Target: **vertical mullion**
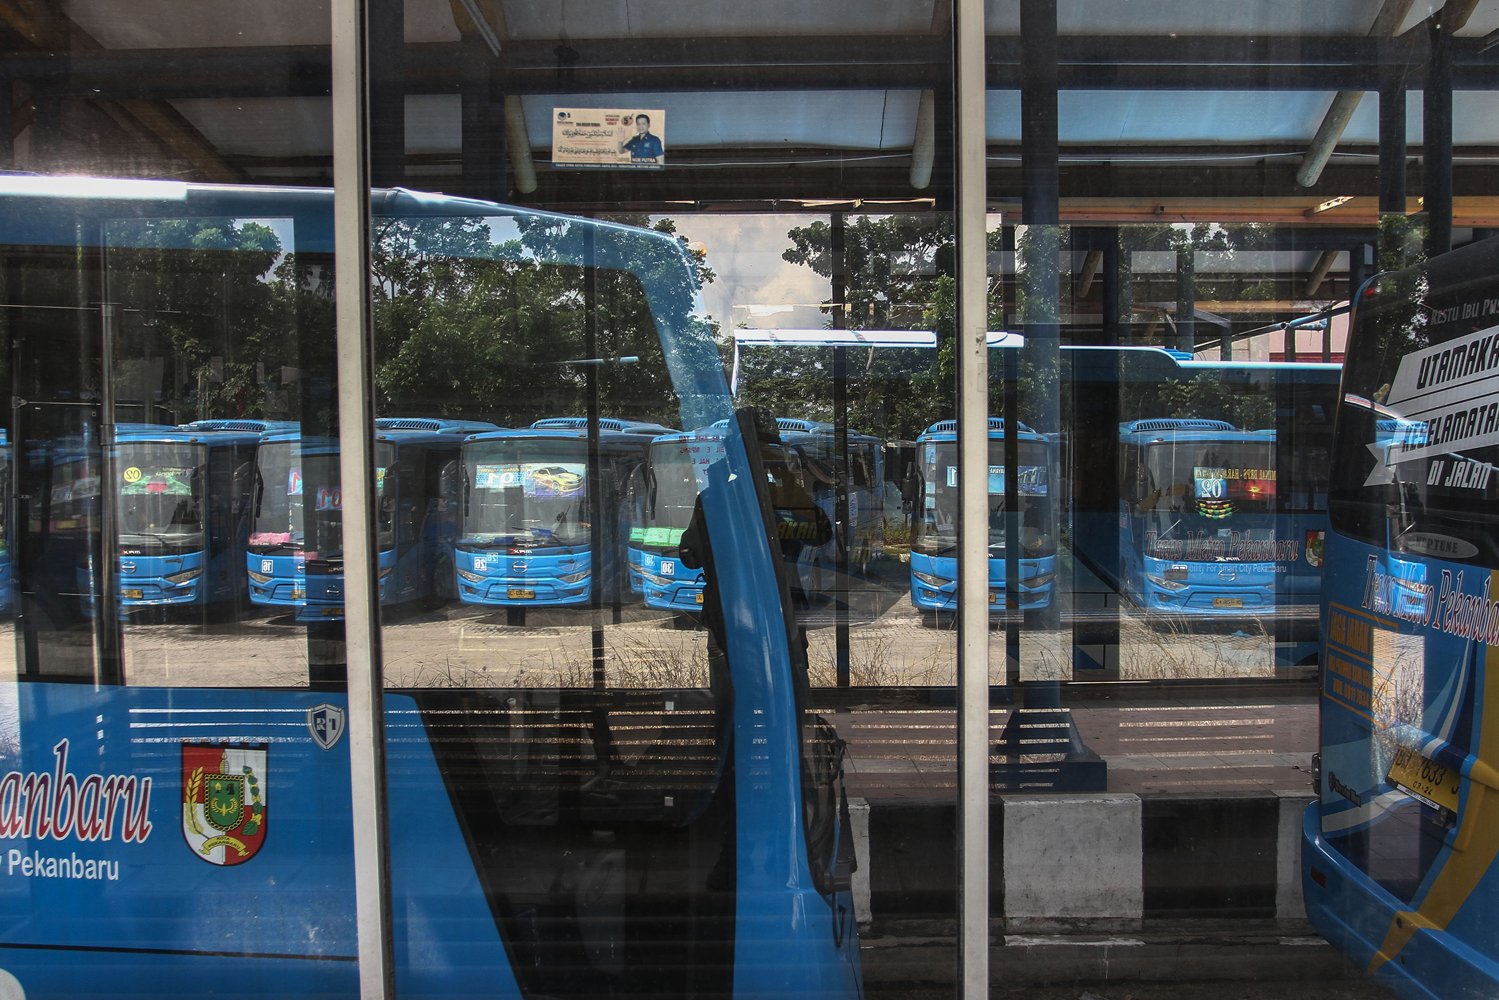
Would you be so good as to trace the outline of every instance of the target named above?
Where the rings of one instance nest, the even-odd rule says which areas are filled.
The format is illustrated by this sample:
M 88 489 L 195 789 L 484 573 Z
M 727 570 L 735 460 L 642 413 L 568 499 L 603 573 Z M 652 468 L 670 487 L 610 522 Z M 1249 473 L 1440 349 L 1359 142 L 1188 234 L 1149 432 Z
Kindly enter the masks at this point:
M 988 409 L 986 202 L 985 15 L 983 0 L 956 0 L 953 5 L 957 267 L 957 326 L 956 337 L 959 463 L 959 552 L 958 747 L 960 842 L 958 885 L 960 904 L 960 996 L 987 996 L 989 984 L 989 581 L 987 497 Z
M 343 530 L 345 608 L 352 810 L 360 995 L 365 1000 L 393 996 L 382 686 L 373 511 L 373 385 L 370 343 L 372 309 L 369 291 L 371 219 L 368 71 L 368 0 L 334 0 L 332 7 L 332 81 L 337 375 Z

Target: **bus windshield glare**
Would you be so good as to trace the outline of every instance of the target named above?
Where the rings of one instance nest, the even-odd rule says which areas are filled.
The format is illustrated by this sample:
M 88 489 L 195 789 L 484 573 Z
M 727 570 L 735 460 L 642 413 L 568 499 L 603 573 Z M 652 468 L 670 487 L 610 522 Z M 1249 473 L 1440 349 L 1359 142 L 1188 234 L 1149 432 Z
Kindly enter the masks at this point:
M 303 550 L 309 559 L 338 557 L 342 550 L 341 527 L 342 500 L 338 474 L 338 453 L 331 448 L 317 455 L 305 455 L 300 440 L 267 441 L 257 448 L 254 515 L 249 542 L 251 550 L 259 554 Z M 390 459 L 391 446 L 381 443 L 376 450 L 377 490 Z M 310 489 L 313 499 L 312 535 L 309 543 L 306 522 L 306 496 Z
M 675 547 L 690 522 L 700 487 L 695 460 L 694 442 L 679 440 L 653 443 L 650 455 L 650 467 L 653 480 L 649 485 L 650 498 L 646 512 L 647 532 L 642 543 L 652 547 Z
M 927 554 L 947 554 L 957 551 L 958 479 L 958 450 L 956 442 L 939 442 L 928 447 L 922 459 L 921 476 L 927 492 L 923 514 L 916 526 L 917 534 L 912 547 Z M 1022 555 L 1032 557 L 1054 554 L 1056 545 L 1047 498 L 1050 488 L 1047 451 L 1044 445 L 1025 441 L 1019 443 L 1019 454 L 1017 490 L 1022 521 Z M 1005 549 L 1007 542 L 1006 496 L 1004 441 L 991 439 L 989 449 L 989 500 L 990 516 L 989 543 L 991 554 Z
M 125 544 L 197 548 L 200 544 L 202 533 L 201 488 L 206 452 L 202 445 L 183 443 L 151 442 L 133 442 L 120 444 L 118 455 L 121 541 Z
M 580 439 L 551 438 L 535 440 L 503 440 L 471 443 L 466 449 L 464 473 L 467 492 L 461 542 L 469 544 L 497 544 L 530 546 L 586 544 L 590 539 L 586 497 L 587 465 L 586 442 Z

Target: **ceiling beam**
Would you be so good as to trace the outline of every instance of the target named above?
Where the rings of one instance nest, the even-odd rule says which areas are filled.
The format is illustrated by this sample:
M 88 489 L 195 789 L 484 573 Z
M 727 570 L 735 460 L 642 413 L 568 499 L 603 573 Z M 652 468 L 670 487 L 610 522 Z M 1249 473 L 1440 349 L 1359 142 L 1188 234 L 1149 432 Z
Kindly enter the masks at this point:
M 1302 298 L 1308 299 L 1315 298 L 1337 258 L 1339 251 L 1335 250 L 1327 250 L 1320 255 L 1302 288 L 1300 293 Z
M 504 59 L 494 67 L 494 83 L 504 95 L 582 92 L 663 92 L 909 89 L 942 89 L 950 76 L 950 54 L 944 40 L 923 36 L 862 39 L 858 47 L 841 46 L 828 37 L 568 40 L 579 56 L 565 84 L 558 78 L 554 40 L 504 42 Z M 1074 36 L 1060 39 L 1059 86 L 1065 90 L 1376 90 L 1383 65 L 1405 65 L 1411 88 L 1419 89 L 1426 71 L 1418 42 L 1369 39 L 1318 39 L 1315 46 L 1298 37 L 1282 40 L 1203 38 L 1100 39 Z M 327 46 L 86 51 L 75 45 L 72 51 L 0 53 L 0 65 L 12 79 L 28 80 L 60 96 L 114 95 L 156 99 L 217 97 L 258 98 L 328 95 L 331 77 Z M 460 81 L 462 42 L 407 45 L 407 93 L 454 93 Z M 1499 90 L 1499 50 L 1484 48 L 1483 38 L 1454 38 L 1454 89 L 1482 91 Z M 1019 38 L 990 36 L 987 81 L 992 89 L 1019 89 Z
M 1340 90 L 1334 97 L 1309 147 L 1297 176 L 1297 183 L 1306 188 L 1314 186 L 1363 97 L 1364 90 Z M 1410 10 L 1414 0 L 1384 0 L 1368 31 L 1369 38 L 1387 38 L 1394 35 Z
M 214 145 L 164 100 L 122 99 L 101 88 L 84 95 L 103 110 L 118 126 L 186 161 L 196 170 L 202 180 L 217 182 L 243 181 L 244 175 L 226 162 Z M 50 59 L 66 61 L 104 51 L 102 44 L 73 22 L 57 7 L 45 0 L 0 0 L 0 20 L 39 49 L 49 50 Z M 12 137 L 34 124 L 34 113 L 30 101 L 22 113 L 13 115 Z M 158 76 L 164 63 L 159 62 L 150 72 Z M 10 58 L 0 58 L 0 67 L 9 62 Z

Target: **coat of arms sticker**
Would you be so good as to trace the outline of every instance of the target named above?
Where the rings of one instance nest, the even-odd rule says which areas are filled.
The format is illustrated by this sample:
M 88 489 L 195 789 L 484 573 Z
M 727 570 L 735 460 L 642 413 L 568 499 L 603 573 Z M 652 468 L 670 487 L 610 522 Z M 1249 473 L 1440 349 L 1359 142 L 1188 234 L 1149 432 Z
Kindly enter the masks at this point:
M 243 864 L 255 856 L 263 845 L 266 832 L 266 789 L 268 745 L 242 746 L 184 743 L 182 747 L 183 833 L 187 843 L 195 855 L 212 864 L 223 866 Z

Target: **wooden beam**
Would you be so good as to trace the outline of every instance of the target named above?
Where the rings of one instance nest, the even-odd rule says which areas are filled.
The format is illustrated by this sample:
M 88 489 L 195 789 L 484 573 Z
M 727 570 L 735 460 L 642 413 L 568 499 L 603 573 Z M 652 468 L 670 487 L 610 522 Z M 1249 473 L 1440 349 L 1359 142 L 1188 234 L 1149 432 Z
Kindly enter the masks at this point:
M 1340 251 L 1332 250 L 1322 252 L 1302 288 L 1301 294 L 1303 298 L 1314 298 L 1324 282 Z

